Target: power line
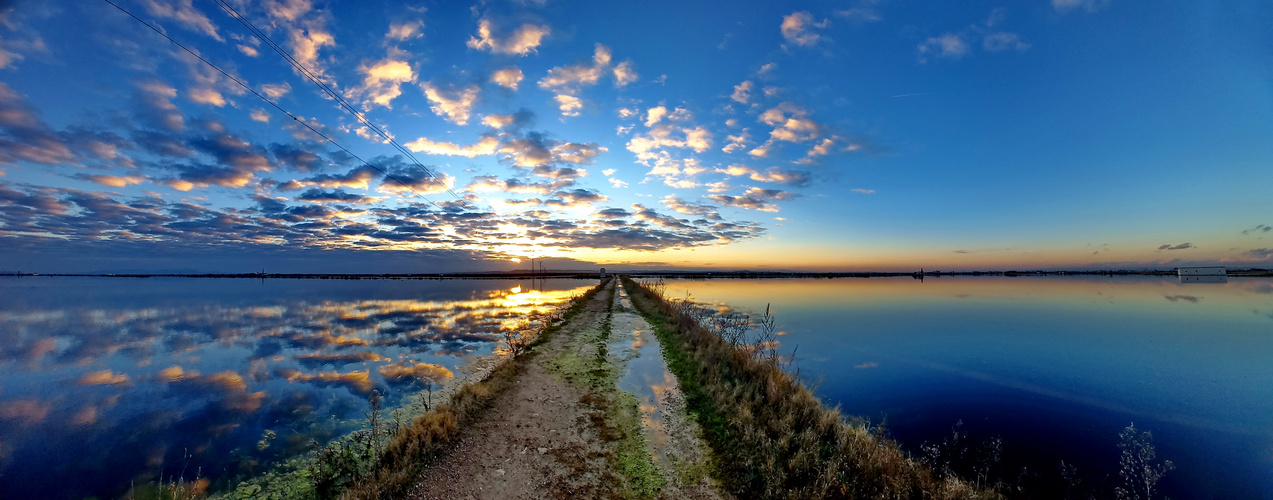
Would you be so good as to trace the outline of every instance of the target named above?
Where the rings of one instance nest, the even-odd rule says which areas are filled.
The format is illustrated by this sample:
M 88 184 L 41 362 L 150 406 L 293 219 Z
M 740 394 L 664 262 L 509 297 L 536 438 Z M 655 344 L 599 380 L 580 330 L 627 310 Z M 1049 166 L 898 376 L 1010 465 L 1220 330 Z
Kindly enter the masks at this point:
M 376 133 L 397 150 L 409 159 L 430 178 L 441 186 L 457 200 L 463 201 L 461 197 L 457 194 L 427 167 L 414 156 L 412 151 L 400 144 L 378 126 L 368 119 L 342 96 L 328 85 L 317 75 L 298 61 L 288 52 L 224 0 L 212 0 L 231 17 L 235 19 L 279 55 L 294 68 L 334 100 L 344 110 L 350 113 L 360 122 Z
M 110 0 L 102 0 L 126 14 L 217 71 L 276 109 L 285 114 L 309 130 L 365 165 L 379 172 L 387 178 L 400 184 L 421 199 L 441 209 L 446 208 L 422 195 L 410 185 L 363 159 L 318 130 L 302 119 L 283 108 L 278 104 L 259 93 L 248 85 L 171 37 L 155 26 L 142 19 Z

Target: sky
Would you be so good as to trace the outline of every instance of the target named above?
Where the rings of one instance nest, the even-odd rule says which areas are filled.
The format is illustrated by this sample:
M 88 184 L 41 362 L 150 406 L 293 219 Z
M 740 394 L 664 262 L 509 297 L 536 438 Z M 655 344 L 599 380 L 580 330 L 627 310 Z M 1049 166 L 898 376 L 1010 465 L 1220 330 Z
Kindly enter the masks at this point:
M 1273 6 L 1263 1 L 1034 0 L 1002 1 L 835 0 L 799 2 L 575 2 L 560 0 L 413 2 L 290 0 L 115 0 L 70 2 L 0 1 L 0 271 L 51 272 L 455 272 L 526 268 L 532 258 L 556 268 L 661 268 L 852 271 L 907 270 L 1168 268 L 1196 263 L 1268 268 L 1273 262 L 1273 29 Z

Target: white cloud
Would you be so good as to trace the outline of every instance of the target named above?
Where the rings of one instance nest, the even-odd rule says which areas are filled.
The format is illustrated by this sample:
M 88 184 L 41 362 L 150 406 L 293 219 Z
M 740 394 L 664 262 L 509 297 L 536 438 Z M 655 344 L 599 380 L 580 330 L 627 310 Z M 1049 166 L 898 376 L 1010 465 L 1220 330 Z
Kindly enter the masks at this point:
M 459 125 L 466 125 L 471 115 L 471 111 L 479 92 L 479 85 L 460 87 L 441 88 L 431 82 L 427 82 L 422 85 L 426 97 L 431 104 L 431 109 L 439 116 Z
M 362 86 L 351 89 L 351 93 L 365 97 L 363 105 L 367 108 L 374 104 L 392 109 L 391 101 L 401 95 L 401 84 L 415 82 L 416 76 L 410 65 L 406 61 L 390 58 L 377 62 L 370 66 L 364 66 L 359 69 L 364 76 Z
M 829 21 L 824 19 L 820 22 L 816 21 L 813 15 L 806 11 L 798 11 L 784 17 L 780 27 L 782 34 L 787 41 L 799 46 L 814 46 L 824 37 L 816 31 L 828 26 Z
M 647 109 L 645 125 L 648 127 L 652 127 L 660 121 L 668 112 L 667 107 L 662 106 Z
M 875 190 L 871 189 L 866 189 L 856 188 L 851 190 L 853 192 L 870 195 L 871 194 L 875 194 L 876 192 Z
M 478 142 L 468 146 L 460 146 L 451 142 L 433 141 L 423 137 L 404 145 L 413 152 L 419 152 L 432 155 L 460 156 L 470 158 L 495 154 L 500 143 L 495 136 L 483 136 Z
M 259 57 L 259 51 L 255 48 L 251 46 L 243 44 L 240 44 L 236 46 L 240 52 L 250 57 Z
M 143 0 L 143 4 L 151 15 L 162 18 L 176 20 L 190 29 L 201 32 L 219 41 L 225 41 L 217 32 L 216 27 L 208 17 L 192 5 L 192 0 Z
M 264 123 L 269 123 L 270 119 L 270 114 L 263 109 L 253 109 L 250 113 L 250 117 L 252 120 Z
M 284 82 L 276 84 L 265 84 L 260 86 L 261 93 L 271 99 L 276 101 L 284 96 L 291 91 L 290 83 Z
M 749 130 L 745 128 L 737 135 L 730 135 L 725 138 L 730 142 L 722 148 L 722 151 L 726 153 L 731 153 L 745 148 L 750 141 Z
M 771 72 L 777 68 L 777 63 L 770 62 L 762 66 L 757 72 L 758 75 L 763 75 L 767 74 Z
M 754 84 L 750 81 L 745 81 L 733 87 L 735 89 L 731 95 L 732 100 L 742 104 L 747 104 L 750 98 L 750 92 L 754 89 Z
M 624 188 L 628 187 L 628 183 L 618 179 L 611 178 L 607 179 L 614 188 Z
M 629 60 L 622 62 L 614 68 L 613 74 L 616 87 L 623 87 L 638 80 L 639 76 L 635 70 L 633 63 Z
M 983 46 L 984 50 L 992 52 L 998 52 L 1010 50 L 1014 50 L 1018 52 L 1023 52 L 1029 49 L 1031 45 L 1022 41 L 1018 35 L 1014 33 L 1002 32 L 996 32 L 985 35 L 983 42 Z
M 961 34 L 947 33 L 939 37 L 930 37 L 918 46 L 920 63 L 927 62 L 927 56 L 932 55 L 949 59 L 957 59 L 962 57 L 968 53 L 970 47 Z
M 492 32 L 492 22 L 488 19 L 484 18 L 479 21 L 477 36 L 470 38 L 467 43 L 468 47 L 480 50 L 488 50 L 494 53 L 505 54 L 514 54 L 524 56 L 537 51 L 537 47 L 541 44 L 543 39 L 551 34 L 551 29 L 546 25 L 523 24 L 510 35 L 502 40 L 495 37 Z
M 514 66 L 501 69 L 494 72 L 491 77 L 491 81 L 501 86 L 515 91 L 524 77 L 523 73 L 518 67 Z
M 574 96 L 566 94 L 559 94 L 554 97 L 563 116 L 570 117 L 579 116 L 580 111 L 583 107 L 583 103 L 582 100 Z
M 501 129 L 506 127 L 515 123 L 516 119 L 515 115 L 490 114 L 483 117 L 482 122 L 483 125 L 496 129 Z
M 422 20 L 415 20 L 413 21 L 402 21 L 391 23 L 387 37 L 388 39 L 398 41 L 405 41 L 422 37 L 422 33 L 424 24 Z
M 1098 11 L 1107 7 L 1111 2 L 1111 0 L 1052 0 L 1053 7 L 1058 11 L 1065 12 L 1081 8 L 1089 13 Z
M 541 88 L 551 90 L 574 89 L 584 86 L 594 86 L 604 74 L 604 70 L 608 66 L 611 59 L 611 50 L 603 44 L 595 44 L 593 63 L 592 65 L 582 63 L 573 65 L 556 67 L 549 69 L 546 76 L 537 83 Z

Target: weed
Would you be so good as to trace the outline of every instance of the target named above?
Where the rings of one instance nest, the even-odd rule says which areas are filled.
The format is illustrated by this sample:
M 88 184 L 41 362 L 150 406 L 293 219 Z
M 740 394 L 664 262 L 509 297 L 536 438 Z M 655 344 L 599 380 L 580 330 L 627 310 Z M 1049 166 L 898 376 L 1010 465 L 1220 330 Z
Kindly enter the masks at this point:
M 1156 453 L 1150 432 L 1138 432 L 1133 423 L 1119 433 L 1121 454 L 1119 475 L 1123 480 L 1123 486 L 1115 489 L 1116 496 L 1121 500 L 1150 500 L 1155 497 L 1157 485 L 1163 475 L 1175 468 L 1171 460 L 1166 460 L 1161 463 L 1155 463 Z
M 703 326 L 688 308 L 679 308 L 662 299 L 662 287 L 641 285 L 625 278 L 623 282 L 633 303 L 655 329 L 671 371 L 677 376 L 688 408 L 703 429 L 706 440 L 716 456 L 716 474 L 730 492 L 741 498 L 997 498 L 1002 496 L 993 490 L 981 489 L 953 477 L 935 475 L 925 465 L 908 457 L 898 446 L 864 427 L 846 424 L 837 409 L 829 409 L 792 376 L 782 370 L 774 355 L 768 353 L 770 344 L 732 342 Z M 775 335 L 771 311 L 760 320 L 761 343 L 766 330 Z

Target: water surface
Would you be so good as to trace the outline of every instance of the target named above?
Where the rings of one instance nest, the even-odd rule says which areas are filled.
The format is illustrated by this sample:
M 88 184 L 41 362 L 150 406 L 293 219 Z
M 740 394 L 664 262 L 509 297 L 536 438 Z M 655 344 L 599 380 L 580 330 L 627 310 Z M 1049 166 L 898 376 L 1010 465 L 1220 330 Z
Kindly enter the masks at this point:
M 880 423 L 909 450 L 918 453 L 922 444 L 941 442 L 961 420 L 973 448 L 997 435 L 1004 439 L 1000 476 L 1021 477 L 1044 497 L 1064 492 L 1058 469 L 1060 461 L 1077 465 L 1084 487 L 1109 494 L 1118 482 L 1118 432 L 1131 423 L 1153 434 L 1159 456 L 1176 464 L 1160 485 L 1173 498 L 1271 498 L 1273 493 L 1273 281 L 1266 279 L 1231 279 L 1225 283 L 1182 283 L 1174 277 L 945 277 L 921 281 L 912 278 L 667 281 L 667 295 L 758 313 L 771 303 L 781 329 L 781 353 L 794 356 L 801 376 L 828 403 L 840 405 L 845 412 Z
M 261 471 L 277 460 L 297 455 L 361 425 L 373 390 L 386 395 L 388 407 L 402 404 L 407 396 L 459 377 L 465 356 L 492 354 L 503 331 L 521 327 L 529 314 L 555 307 L 594 284 L 578 280 L 516 281 L 512 280 L 331 280 L 23 277 L 0 279 L 0 476 L 0 498 L 117 498 L 133 483 L 141 484 L 161 477 L 207 478 L 217 485 Z M 257 443 L 267 429 L 278 436 L 261 451 Z

